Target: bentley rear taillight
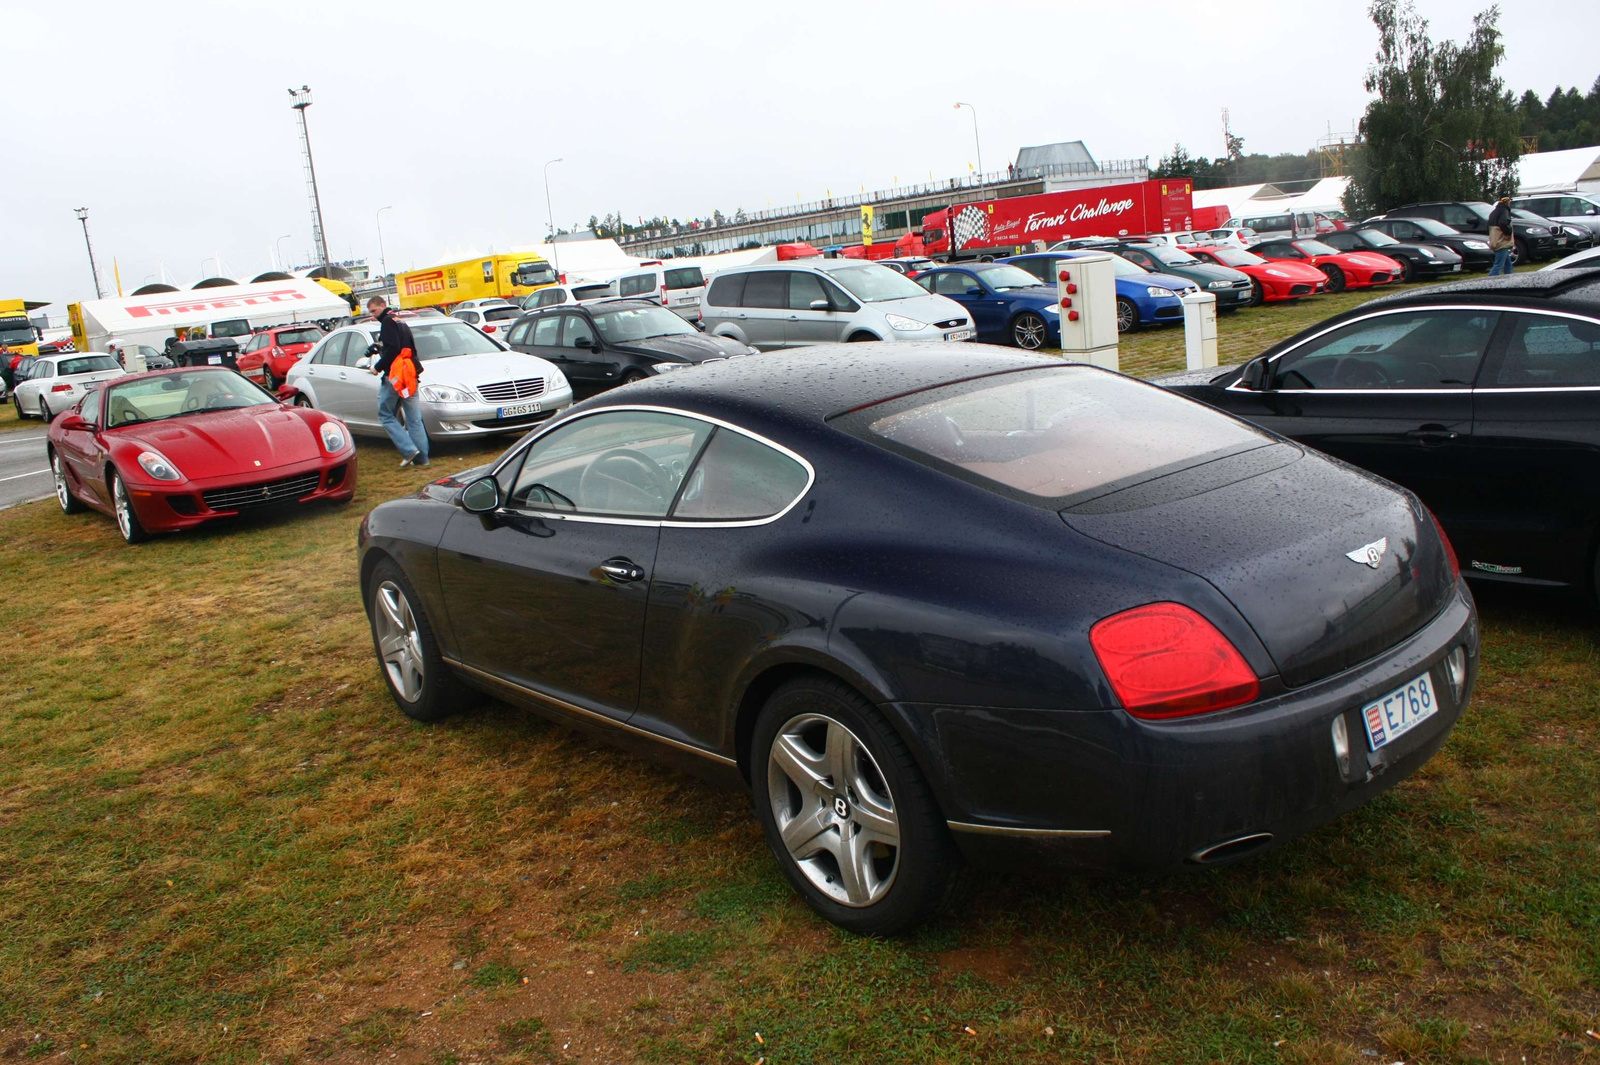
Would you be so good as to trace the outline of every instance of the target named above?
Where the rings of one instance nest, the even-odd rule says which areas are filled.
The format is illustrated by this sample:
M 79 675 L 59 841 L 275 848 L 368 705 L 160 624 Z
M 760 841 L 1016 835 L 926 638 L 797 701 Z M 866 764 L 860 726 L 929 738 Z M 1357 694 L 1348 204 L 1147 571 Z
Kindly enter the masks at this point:
M 1216 627 L 1195 611 L 1178 603 L 1160 602 L 1131 609 L 1098 621 L 1090 630 L 1090 642 L 1098 660 L 1119 701 L 1130 714 L 1143 719 L 1168 719 L 1217 711 L 1250 702 L 1259 695 L 1259 680 L 1239 652 Z

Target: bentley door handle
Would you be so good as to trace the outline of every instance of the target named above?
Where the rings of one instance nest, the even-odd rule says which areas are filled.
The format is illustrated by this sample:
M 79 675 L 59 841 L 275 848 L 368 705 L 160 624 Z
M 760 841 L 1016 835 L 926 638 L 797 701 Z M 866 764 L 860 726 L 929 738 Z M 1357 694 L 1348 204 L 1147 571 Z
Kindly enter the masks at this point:
M 602 573 L 614 581 L 621 583 L 632 583 L 643 579 L 646 571 L 628 559 L 619 557 L 606 560 L 600 564 L 599 568 Z

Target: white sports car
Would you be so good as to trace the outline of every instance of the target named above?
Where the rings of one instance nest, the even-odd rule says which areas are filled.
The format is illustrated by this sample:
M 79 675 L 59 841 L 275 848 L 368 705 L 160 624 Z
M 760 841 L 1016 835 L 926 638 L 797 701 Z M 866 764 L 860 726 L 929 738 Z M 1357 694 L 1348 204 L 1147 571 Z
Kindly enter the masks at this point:
M 48 423 L 58 413 L 74 405 L 100 381 L 123 376 L 125 372 L 111 355 L 95 352 L 43 355 L 35 361 L 28 379 L 18 382 L 12 396 L 18 418 L 38 417 Z

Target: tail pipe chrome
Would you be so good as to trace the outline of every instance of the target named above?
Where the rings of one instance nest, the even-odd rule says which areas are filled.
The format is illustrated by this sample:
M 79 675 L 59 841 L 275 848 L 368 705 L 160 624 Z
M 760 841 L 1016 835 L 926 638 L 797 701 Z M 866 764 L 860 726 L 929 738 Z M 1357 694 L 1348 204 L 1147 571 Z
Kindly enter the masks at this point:
M 1271 833 L 1263 832 L 1244 835 L 1210 845 L 1195 852 L 1189 858 L 1190 862 L 1203 865 L 1222 864 L 1245 856 L 1260 850 L 1269 845 L 1274 837 Z

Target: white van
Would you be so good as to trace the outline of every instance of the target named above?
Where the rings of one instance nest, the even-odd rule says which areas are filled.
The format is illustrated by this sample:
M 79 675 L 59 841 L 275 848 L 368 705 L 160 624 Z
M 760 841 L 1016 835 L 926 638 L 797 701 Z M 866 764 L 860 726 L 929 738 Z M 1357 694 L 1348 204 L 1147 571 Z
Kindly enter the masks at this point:
M 650 300 L 668 308 L 688 320 L 697 320 L 701 302 L 706 290 L 706 280 L 700 267 L 688 265 L 679 266 L 659 261 L 647 261 L 638 268 L 618 276 L 611 283 L 613 294 L 619 297 Z
M 1227 221 L 1226 228 L 1246 227 L 1255 231 L 1255 241 L 1315 237 L 1318 233 L 1317 221 L 1315 212 L 1286 210 L 1273 211 L 1267 206 L 1251 208 Z

